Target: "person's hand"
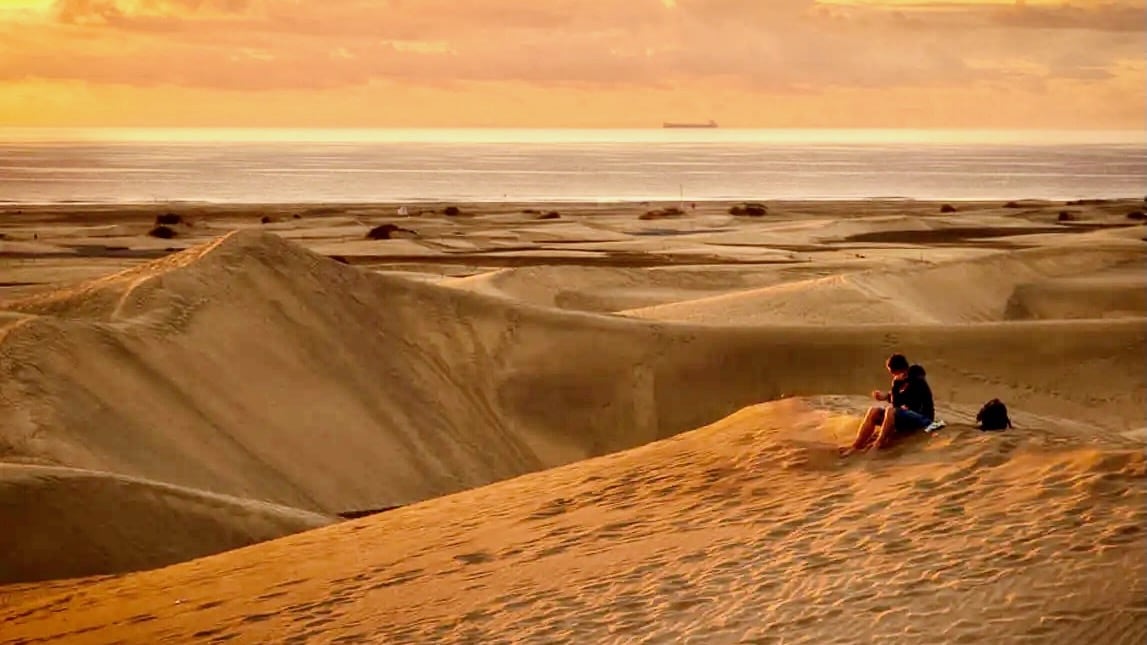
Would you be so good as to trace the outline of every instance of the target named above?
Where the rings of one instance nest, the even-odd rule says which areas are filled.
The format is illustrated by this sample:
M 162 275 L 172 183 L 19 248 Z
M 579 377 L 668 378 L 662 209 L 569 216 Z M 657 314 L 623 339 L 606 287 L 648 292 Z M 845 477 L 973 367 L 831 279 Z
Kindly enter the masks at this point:
M 882 401 L 887 400 L 883 392 L 879 390 L 875 390 L 871 393 L 873 398 L 878 401 Z

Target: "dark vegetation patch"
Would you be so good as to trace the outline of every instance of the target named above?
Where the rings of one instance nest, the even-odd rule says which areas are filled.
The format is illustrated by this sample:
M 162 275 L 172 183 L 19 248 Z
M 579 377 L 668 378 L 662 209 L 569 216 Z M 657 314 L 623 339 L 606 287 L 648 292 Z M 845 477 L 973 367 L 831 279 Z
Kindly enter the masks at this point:
M 177 232 L 172 228 L 166 225 L 159 225 L 151 229 L 147 234 L 149 236 L 161 239 L 172 239 L 177 237 Z
M 685 213 L 680 207 L 667 207 L 665 208 L 648 211 L 638 217 L 640 218 L 638 219 L 647 221 L 652 220 L 672 218 L 677 218 L 683 216 Z
M 768 214 L 768 207 L 762 203 L 752 202 L 742 204 L 735 205 L 728 210 L 729 214 L 734 216 L 761 217 Z
M 372 228 L 366 235 L 366 239 L 379 240 L 393 239 L 397 237 L 412 237 L 417 236 L 415 232 L 390 223 L 386 223 Z

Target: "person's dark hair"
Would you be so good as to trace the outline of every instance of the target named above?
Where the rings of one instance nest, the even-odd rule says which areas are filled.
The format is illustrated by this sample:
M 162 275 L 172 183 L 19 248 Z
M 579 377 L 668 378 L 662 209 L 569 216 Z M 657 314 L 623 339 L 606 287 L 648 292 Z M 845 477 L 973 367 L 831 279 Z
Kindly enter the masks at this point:
M 899 372 L 908 370 L 910 365 L 906 357 L 901 354 L 892 354 L 887 360 L 886 366 L 890 371 Z
M 908 368 L 907 374 L 909 378 L 922 379 L 926 377 L 926 372 L 922 365 L 915 364 Z

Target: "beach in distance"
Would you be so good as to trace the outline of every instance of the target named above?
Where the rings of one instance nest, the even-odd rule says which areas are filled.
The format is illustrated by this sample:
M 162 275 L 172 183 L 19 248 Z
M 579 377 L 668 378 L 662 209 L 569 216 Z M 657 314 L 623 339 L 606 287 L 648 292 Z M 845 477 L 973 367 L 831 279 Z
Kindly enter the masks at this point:
M 495 187 L 493 182 L 426 199 L 372 198 L 359 182 L 344 183 L 343 199 L 290 199 L 339 189 L 329 162 L 320 177 L 275 175 L 279 199 L 245 200 L 266 186 L 144 179 L 157 198 L 75 188 L 84 163 L 35 172 L 34 153 L 3 144 L 4 155 L 22 155 L 21 196 L 0 205 L 0 527 L 0 572 L 0 640 L 13 643 L 855 642 L 969 642 L 1138 643 L 1147 638 L 1147 505 L 1144 408 L 1147 403 L 1147 218 L 1141 183 L 1051 193 L 999 185 L 948 199 L 800 199 L 703 196 L 703 190 L 619 180 L 630 196 L 571 190 L 566 199 L 452 199 Z M 942 430 L 902 437 L 887 448 L 842 456 L 877 389 L 889 388 L 885 359 L 898 352 L 926 368 Z M 1014 428 L 983 433 L 974 417 L 994 397 L 1006 402 Z M 103 156 L 91 178 L 132 169 L 118 143 L 119 170 Z M 1135 178 L 1141 161 L 1115 158 Z

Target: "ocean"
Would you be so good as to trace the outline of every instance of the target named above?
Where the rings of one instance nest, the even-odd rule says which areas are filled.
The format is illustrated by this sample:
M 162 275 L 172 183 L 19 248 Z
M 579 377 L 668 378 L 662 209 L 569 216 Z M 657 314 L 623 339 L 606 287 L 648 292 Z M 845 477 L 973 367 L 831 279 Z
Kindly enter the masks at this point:
M 1051 199 L 1142 197 L 1147 189 L 1147 146 L 1140 132 L 946 131 L 878 130 L 412 130 L 34 130 L 0 129 L 0 203 L 111 203 L 169 201 L 237 203 L 365 202 L 632 201 L 901 198 L 946 200 Z

